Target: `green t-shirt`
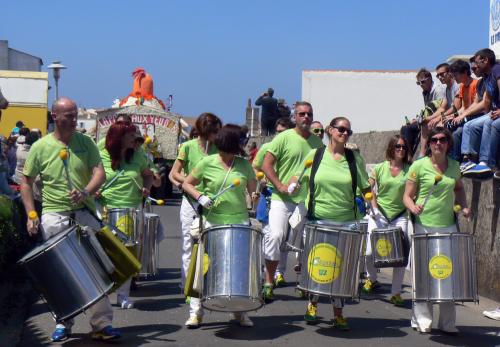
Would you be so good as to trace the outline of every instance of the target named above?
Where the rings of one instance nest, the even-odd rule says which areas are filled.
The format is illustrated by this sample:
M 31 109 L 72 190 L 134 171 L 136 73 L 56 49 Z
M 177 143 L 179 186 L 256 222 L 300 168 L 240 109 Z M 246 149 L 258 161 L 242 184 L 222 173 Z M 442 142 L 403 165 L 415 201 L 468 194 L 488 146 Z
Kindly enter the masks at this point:
M 123 169 L 124 173 L 120 176 L 106 189 L 102 193 L 104 205 L 110 208 L 122 208 L 137 207 L 142 201 L 142 193 L 133 180 L 135 179 L 139 186 L 143 187 L 142 171 L 148 167 L 148 162 L 143 152 L 135 151 L 129 163 L 122 159 L 119 167 L 116 171 L 111 168 L 111 159 L 108 151 L 104 148 L 100 153 L 105 171 L 106 175 L 106 181 L 105 185 L 109 182 Z
M 297 133 L 295 129 L 289 129 L 277 135 L 272 141 L 267 150 L 276 158 L 275 165 L 275 169 L 280 182 L 286 185 L 293 176 L 299 176 L 303 170 L 305 161 L 308 154 L 311 150 L 323 146 L 322 141 L 316 136 L 312 134 L 306 139 Z M 277 189 L 273 191 L 272 200 L 277 200 L 281 201 L 299 203 L 305 201 L 307 194 L 307 187 L 306 180 L 303 179 L 299 191 L 291 195 L 279 193 Z
M 379 207 L 381 207 L 387 218 L 391 219 L 402 213 L 400 212 L 407 210 L 403 203 L 403 196 L 405 189 L 406 182 L 409 165 L 406 163 L 400 173 L 395 177 L 391 176 L 390 165 L 390 161 L 384 161 L 384 162 L 377 164 L 369 176 L 377 182 L 377 203 Z
M 417 186 L 417 198 L 415 203 L 418 205 L 423 203 L 429 191 L 434 184 L 436 175 L 442 176 L 442 180 L 438 182 L 422 213 L 416 217 L 416 223 L 428 227 L 449 227 L 455 223 L 453 207 L 455 200 L 455 196 L 454 189 L 456 184 L 456 180 L 460 178 L 460 171 L 458 162 L 448 157 L 448 166 L 445 173 L 441 175 L 435 170 L 429 157 L 425 157 L 414 162 L 409 169 L 408 174 L 408 180 L 415 182 Z
M 82 208 L 84 204 L 73 205 L 70 200 L 69 195 L 69 188 L 68 181 L 63 161 L 59 156 L 61 150 L 67 148 L 69 155 L 67 160 L 68 166 L 68 171 L 71 181 L 76 189 L 83 190 L 87 185 L 92 177 L 93 169 L 101 163 L 101 159 L 97 148 L 92 138 L 77 132 L 73 134 L 67 147 L 56 139 L 52 133 L 35 142 L 29 152 L 23 171 L 23 175 L 33 178 L 40 174 L 43 186 L 42 193 L 43 213 L 54 212 L 64 212 Z M 92 209 L 94 205 L 92 198 L 88 198 L 86 202 Z
M 257 153 L 252 163 L 254 167 L 258 170 L 260 170 L 262 166 L 264 159 L 265 155 L 267 152 L 268 147 L 270 146 L 270 142 L 262 144 Z
M 197 189 L 203 194 L 211 198 L 215 195 L 222 189 L 232 184 L 235 179 L 240 179 L 240 185 L 227 191 L 215 200 L 213 206 L 209 209 L 204 209 L 203 214 L 208 222 L 215 224 L 235 224 L 247 221 L 249 217 L 247 209 L 245 192 L 248 181 L 255 179 L 255 174 L 249 162 L 243 158 L 239 157 L 235 157 L 233 166 L 226 180 L 226 183 L 222 186 L 227 172 L 222 165 L 220 157 L 217 153 L 206 157 L 199 161 L 193 169 L 191 175 L 201 182 Z
M 348 164 L 345 156 L 339 160 L 334 159 L 329 149 L 326 148 L 323 157 L 316 173 L 314 181 L 314 210 L 315 218 L 332 220 L 338 222 L 348 222 L 358 219 L 354 211 L 354 201 L 355 197 L 352 190 L 352 180 Z M 357 187 L 362 190 L 369 188 L 368 176 L 366 172 L 364 160 L 358 153 L 354 152 L 357 170 Z M 313 160 L 316 150 L 312 150 L 308 155 L 306 159 Z M 306 172 L 308 183 L 311 172 L 311 167 Z M 306 208 L 309 203 L 310 194 L 307 195 Z M 307 192 L 309 192 L 309 187 L 307 182 Z M 358 212 L 356 207 L 356 214 Z
M 105 149 L 105 145 L 106 137 L 104 137 L 100 139 L 97 143 L 98 150 L 101 151 Z
M 210 144 L 208 151 L 206 155 L 200 146 L 198 139 L 193 139 L 183 143 L 179 150 L 178 154 L 177 159 L 183 161 L 183 166 L 184 172 L 186 176 L 190 174 L 192 170 L 196 165 L 199 161 L 208 155 L 216 154 L 218 153 L 217 149 L 214 144 Z

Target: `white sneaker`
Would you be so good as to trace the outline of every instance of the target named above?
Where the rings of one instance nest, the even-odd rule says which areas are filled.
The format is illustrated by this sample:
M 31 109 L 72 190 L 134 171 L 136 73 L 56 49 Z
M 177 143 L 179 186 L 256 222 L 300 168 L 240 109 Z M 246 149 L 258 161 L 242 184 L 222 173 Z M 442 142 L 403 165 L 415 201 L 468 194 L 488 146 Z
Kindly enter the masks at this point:
M 246 312 L 242 312 L 244 313 L 234 313 L 234 319 L 238 321 L 240 326 L 245 327 L 253 327 L 254 325 L 254 324 Z
M 202 316 L 196 315 L 191 315 L 187 321 L 185 322 L 185 326 L 190 329 L 198 328 L 202 322 Z
M 500 307 L 497 307 L 496 309 L 489 311 L 483 311 L 483 315 L 491 319 L 498 320 L 500 320 Z
M 124 309 L 130 309 L 134 307 L 134 302 L 128 299 L 124 299 L 121 303 L 121 308 Z

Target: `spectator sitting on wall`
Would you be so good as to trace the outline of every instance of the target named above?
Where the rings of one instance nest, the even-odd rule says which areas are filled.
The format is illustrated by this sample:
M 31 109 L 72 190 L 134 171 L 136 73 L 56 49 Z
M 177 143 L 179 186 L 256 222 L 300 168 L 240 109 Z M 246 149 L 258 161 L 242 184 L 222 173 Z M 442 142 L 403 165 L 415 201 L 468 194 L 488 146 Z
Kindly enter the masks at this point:
M 463 126 L 465 122 L 465 119 L 459 117 L 459 112 L 467 109 L 475 100 L 477 88 L 477 81 L 471 77 L 471 71 L 469 63 L 459 59 L 450 65 L 450 71 L 456 81 L 460 84 L 458 93 L 455 97 L 452 107 L 447 110 L 444 114 L 444 118 L 443 122 L 445 127 L 452 131 L 453 135 L 453 143 L 454 145 L 451 154 L 452 158 L 458 161 L 461 161 L 461 145 Z
M 453 108 L 455 96 L 459 93 L 459 87 L 450 71 L 450 65 L 447 63 L 441 63 L 436 68 L 436 75 L 439 80 L 442 84 L 446 86 L 445 91 L 445 98 L 438 109 L 436 113 L 429 118 L 428 123 L 428 128 L 431 129 L 438 125 L 443 126 L 443 120 L 448 110 Z M 449 112 L 452 113 L 453 111 Z
M 267 92 L 264 93 L 255 101 L 255 105 L 262 106 L 261 115 L 261 135 L 266 136 L 275 135 L 275 130 L 274 126 L 277 119 L 279 118 L 278 105 L 277 99 L 273 97 L 274 93 L 273 88 L 268 88 Z
M 471 133 L 477 134 L 481 134 L 481 142 L 479 150 L 479 163 L 462 174 L 467 177 L 480 178 L 489 178 L 498 167 L 497 162 L 498 150 L 500 146 L 500 107 L 500 95 L 499 91 L 500 69 L 500 65 L 496 63 L 495 53 L 490 49 L 482 49 L 474 54 L 474 59 L 479 71 L 483 74 L 485 89 L 485 93 L 483 99 L 488 107 L 484 110 L 490 112 L 485 115 L 471 121 Z
M 440 84 L 434 84 L 432 74 L 427 69 L 423 68 L 418 71 L 416 77 L 417 81 L 416 84 L 422 88 L 422 94 L 424 103 L 424 107 L 437 100 L 441 107 L 442 101 L 446 99 L 446 93 L 444 87 Z M 411 123 L 406 125 L 401 128 L 401 135 L 407 140 L 410 152 L 410 156 L 413 156 L 418 145 L 421 129 L 424 136 L 422 136 L 420 156 L 425 156 L 426 140 L 427 129 L 426 122 L 429 118 L 425 118 L 420 120 L 421 125 L 415 118 Z
M 12 135 L 19 135 L 20 129 L 24 127 L 26 125 L 21 121 L 17 121 L 14 128 L 12 129 L 11 134 Z
M 285 100 L 281 98 L 279 99 L 278 100 L 278 113 L 280 118 L 283 117 L 288 117 L 288 119 L 291 115 L 290 107 L 287 105 Z

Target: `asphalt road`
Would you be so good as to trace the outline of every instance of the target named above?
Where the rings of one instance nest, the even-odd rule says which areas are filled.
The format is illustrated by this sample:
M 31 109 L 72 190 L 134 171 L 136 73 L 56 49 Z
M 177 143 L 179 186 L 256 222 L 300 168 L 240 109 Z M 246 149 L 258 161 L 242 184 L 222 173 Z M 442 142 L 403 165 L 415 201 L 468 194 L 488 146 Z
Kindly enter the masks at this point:
M 130 310 L 114 309 L 114 326 L 121 329 L 124 337 L 117 343 L 121 346 L 270 346 L 318 346 L 322 345 L 369 346 L 500 346 L 500 322 L 487 319 L 481 315 L 481 310 L 493 308 L 497 303 L 482 298 L 479 305 L 471 304 L 459 305 L 457 309 L 457 325 L 460 332 L 459 336 L 451 337 L 434 330 L 431 334 L 421 335 L 411 329 L 409 320 L 411 313 L 411 304 L 408 300 L 406 307 L 398 308 L 388 302 L 390 288 L 389 271 L 383 270 L 379 279 L 384 285 L 372 296 L 362 296 L 361 301 L 353 300 L 346 305 L 344 313 L 352 330 L 348 332 L 338 331 L 331 326 L 332 307 L 325 299 L 320 303 L 318 313 L 321 318 L 319 324 L 313 326 L 304 324 L 303 317 L 307 301 L 298 298 L 295 289 L 296 274 L 290 269 L 287 274 L 288 286 L 275 290 L 277 300 L 250 315 L 255 324 L 254 328 L 243 328 L 231 321 L 228 314 L 214 312 L 205 314 L 203 326 L 196 330 L 189 330 L 183 327 L 189 313 L 180 289 L 180 226 L 178 218 L 179 202 L 172 202 L 169 206 L 155 207 L 155 212 L 160 214 L 167 236 L 160 246 L 160 270 L 157 278 L 139 282 L 139 289 L 131 293 L 136 307 Z M 77 317 L 72 337 L 63 343 L 54 344 L 50 342 L 50 335 L 54 327 L 54 322 L 44 302 L 40 300 L 33 305 L 26 321 L 19 346 L 48 346 L 52 345 L 75 346 L 102 346 L 103 342 L 95 342 L 90 339 L 88 321 L 84 314 Z M 410 298 L 410 288 L 405 285 L 403 298 Z M 289 267 L 295 263 L 294 256 L 289 256 Z M 116 303 L 116 296 L 112 293 L 111 302 Z M 404 283 L 409 284 L 409 272 Z

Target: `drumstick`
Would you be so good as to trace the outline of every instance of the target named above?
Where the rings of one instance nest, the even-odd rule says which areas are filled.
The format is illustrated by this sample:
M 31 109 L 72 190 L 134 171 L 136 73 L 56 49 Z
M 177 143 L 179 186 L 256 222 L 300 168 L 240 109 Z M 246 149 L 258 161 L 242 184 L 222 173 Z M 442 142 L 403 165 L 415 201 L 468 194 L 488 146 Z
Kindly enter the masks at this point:
M 295 189 L 302 179 L 307 169 L 311 167 L 313 163 L 313 160 L 309 159 L 305 161 L 303 170 L 298 178 L 297 182 L 295 182 L 291 183 L 288 187 L 288 193 L 290 193 L 291 194 Z
M 152 201 L 156 203 L 158 205 L 164 205 L 165 203 L 165 201 L 161 199 L 156 199 L 148 196 L 147 199 Z
M 232 184 L 231 184 L 215 195 L 211 198 L 211 200 L 215 200 L 224 193 L 230 189 L 231 189 L 240 185 L 240 183 L 241 183 L 239 179 L 234 179 Z
M 459 214 L 461 212 L 462 208 L 463 207 L 459 204 L 455 204 L 457 205 L 454 205 L 453 209 L 455 213 Z
M 28 219 L 33 221 L 34 220 L 38 219 L 39 217 L 37 212 L 33 210 L 28 213 Z M 43 233 L 43 228 L 41 223 L 39 220 L 38 227 Z
M 256 174 L 257 181 L 256 192 L 259 192 L 260 188 L 260 182 L 264 177 L 264 173 L 262 171 L 258 171 Z
M 140 191 L 142 191 L 142 188 L 135 179 L 136 178 L 132 177 L 131 178 Z
M 372 212 L 368 214 L 373 214 L 371 203 L 371 201 L 373 198 L 373 193 L 369 192 L 368 192 L 363 195 L 364 199 L 367 203 L 369 212 Z
M 122 175 L 123 175 L 124 171 L 123 169 L 122 169 L 106 184 L 104 186 L 101 190 L 101 192 L 108 188 Z
M 68 187 L 70 191 L 72 191 L 74 187 L 71 179 L 69 173 L 67 160 L 69 157 L 69 153 L 67 149 L 65 148 L 64 148 L 60 150 L 59 155 L 59 156 L 63 162 L 64 167 L 66 176 L 67 177 Z
M 433 193 L 438 183 L 442 180 L 442 176 L 440 175 L 436 175 L 435 178 L 433 186 L 432 186 L 427 195 L 422 205 L 422 209 L 424 208 L 428 201 L 430 197 Z

